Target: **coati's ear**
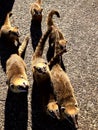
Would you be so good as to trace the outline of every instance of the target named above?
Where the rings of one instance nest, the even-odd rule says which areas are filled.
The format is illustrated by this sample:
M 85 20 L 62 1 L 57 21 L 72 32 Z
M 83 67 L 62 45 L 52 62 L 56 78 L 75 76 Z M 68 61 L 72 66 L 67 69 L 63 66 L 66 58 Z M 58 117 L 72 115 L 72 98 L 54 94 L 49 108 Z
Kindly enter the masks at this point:
M 11 17 L 13 15 L 12 12 L 9 12 L 9 17 Z
M 33 66 L 34 69 L 36 69 L 36 66 Z
M 42 13 L 42 10 L 44 9 L 42 9 L 38 11 L 39 10 L 34 9 L 34 14 L 39 15 L 43 14 Z
M 43 8 L 41 8 L 41 13 L 43 10 Z
M 6 82 L 7 86 L 9 83 L 8 79 Z
M 75 107 L 78 107 L 78 105 L 79 104 L 75 103 Z
M 34 13 L 37 14 L 37 10 L 35 9 L 34 8 Z

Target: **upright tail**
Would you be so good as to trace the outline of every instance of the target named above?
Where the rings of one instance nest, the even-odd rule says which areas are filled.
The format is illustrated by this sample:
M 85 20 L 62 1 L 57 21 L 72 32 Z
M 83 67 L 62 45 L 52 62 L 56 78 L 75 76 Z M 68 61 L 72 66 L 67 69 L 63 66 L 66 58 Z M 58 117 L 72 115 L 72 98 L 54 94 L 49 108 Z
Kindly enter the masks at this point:
M 54 10 L 53 10 L 48 14 L 47 23 L 48 27 L 52 26 L 53 24 L 54 26 L 53 19 L 52 20 L 54 14 L 55 15 L 59 18 L 60 18 L 60 15 L 58 11 Z
M 13 15 L 11 14 L 13 13 L 9 12 L 6 17 L 4 22 L 4 26 L 5 25 L 11 26 L 10 19 L 9 18 Z
M 50 70 L 55 64 L 59 63 L 57 64 L 61 64 L 61 57 L 64 52 L 67 52 L 66 47 L 66 43 L 68 43 L 64 40 L 59 40 L 59 34 L 60 33 L 56 32 L 57 33 L 56 37 L 55 46 L 55 50 L 54 57 L 50 60 L 49 64 Z M 59 45 L 61 44 L 62 46 Z M 55 29 L 55 31 L 56 31 L 56 30 Z M 60 43 L 60 42 L 61 42 L 62 43 Z M 63 44 L 64 44 L 64 45 L 63 46 Z
M 29 40 L 29 36 L 27 34 L 24 40 L 20 46 L 19 45 L 18 54 L 19 56 L 23 56 L 22 55 L 25 51 L 27 47 Z
M 48 64 L 50 69 L 51 71 L 51 69 L 55 64 L 59 62 L 59 58 L 62 54 L 66 52 L 66 48 L 65 48 L 62 50 L 53 57 Z
M 41 57 L 43 53 L 45 43 L 48 37 L 52 30 L 52 27 L 48 28 L 48 29 L 45 33 L 41 38 L 38 44 L 38 46 L 37 46 L 33 56 L 33 60 L 35 57 Z
M 40 5 L 41 5 L 42 1 L 40 0 L 35 1 Z

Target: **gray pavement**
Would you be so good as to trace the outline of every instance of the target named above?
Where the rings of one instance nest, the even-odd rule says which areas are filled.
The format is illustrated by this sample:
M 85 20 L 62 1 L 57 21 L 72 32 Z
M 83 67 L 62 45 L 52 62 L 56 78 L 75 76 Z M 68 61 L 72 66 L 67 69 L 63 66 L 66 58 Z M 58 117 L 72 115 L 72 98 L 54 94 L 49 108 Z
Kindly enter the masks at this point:
M 46 29 L 46 20 L 47 14 L 51 9 L 55 9 L 59 11 L 61 16 L 60 20 L 55 17 L 54 20 L 66 38 L 68 42 L 67 47 L 68 52 L 63 55 L 64 63 L 65 65 L 72 84 L 74 88 L 77 99 L 80 107 L 79 120 L 79 130 L 98 130 L 98 0 L 55 0 L 57 1 L 51 0 L 43 0 L 43 12 L 42 31 L 44 32 Z M 37 118 L 36 113 L 32 115 L 32 93 L 32 89 L 33 79 L 31 69 L 31 58 L 33 53 L 33 49 L 31 43 L 31 38 L 26 51 L 25 57 L 25 61 L 27 65 L 28 76 L 31 86 L 28 93 L 27 97 L 24 95 L 16 96 L 12 94 L 9 97 L 9 94 L 6 83 L 6 76 L 0 64 L 0 130 L 72 130 L 72 128 L 67 127 L 67 123 L 61 124 L 53 120 L 48 119 L 48 122 L 47 119 L 43 120 L 44 117 Z M 12 7 L 13 14 L 12 19 L 13 25 L 19 26 L 21 36 L 20 39 L 22 41 L 26 34 L 30 32 L 31 16 L 29 12 L 30 3 L 31 3 L 35 0 L 16 0 L 12 2 L 14 3 L 7 4 L 8 0 L 4 0 L 5 6 L 0 0 L 0 13 L 2 14 L 0 17 L 5 13 L 7 13 L 3 10 L 7 10 L 10 5 L 10 11 Z M 47 50 L 47 46 L 46 44 L 45 50 Z M 46 53 L 44 51 L 44 58 Z M 1 26 L 2 24 L 1 20 L 0 22 Z M 21 98 L 24 97 L 24 99 Z

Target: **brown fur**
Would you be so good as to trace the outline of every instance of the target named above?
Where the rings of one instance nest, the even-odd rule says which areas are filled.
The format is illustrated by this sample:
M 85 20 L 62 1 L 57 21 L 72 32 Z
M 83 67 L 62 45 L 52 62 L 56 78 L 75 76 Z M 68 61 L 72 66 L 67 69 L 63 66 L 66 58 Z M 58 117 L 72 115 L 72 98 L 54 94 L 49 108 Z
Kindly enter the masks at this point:
M 44 111 L 48 114 L 58 118 L 59 116 L 59 111 L 57 103 L 55 101 L 52 88 L 50 77 L 50 72 L 48 64 L 46 60 L 42 58 L 43 51 L 45 43 L 46 40 L 52 29 L 53 28 L 49 28 L 40 40 L 40 42 L 39 42 L 33 55 L 32 64 L 32 68 L 34 80 L 36 83 L 39 89 L 39 90 L 41 97 L 42 102 L 43 110 Z
M 28 33 L 21 45 L 19 46 L 18 50 L 18 54 L 21 58 L 24 53 L 25 53 L 29 40 L 29 36 Z
M 43 10 L 41 6 L 41 0 L 36 0 L 35 2 L 31 4 L 30 10 L 32 17 L 33 20 L 41 22 L 42 20 L 42 12 Z
M 66 40 L 61 32 L 55 24 L 54 24 L 52 19 L 53 15 L 56 15 L 59 19 L 60 17 L 60 15 L 58 11 L 54 10 L 50 11 L 50 13 L 48 14 L 48 18 L 47 23 L 48 27 L 53 26 L 52 32 L 50 33 L 49 38 L 49 48 L 47 54 L 47 59 L 49 62 L 54 55 L 55 47 L 55 43 L 57 35 L 58 35 L 59 43 L 58 41 L 59 46 L 61 49 L 65 48 L 67 40 L 66 42 Z M 61 61 L 60 62 L 62 63 L 60 63 L 63 69 L 65 70 L 62 59 L 62 55 L 61 57 Z
M 26 65 L 23 59 L 20 57 L 21 55 L 28 43 L 28 39 L 29 39 L 27 35 L 25 39 L 23 42 L 18 51 L 19 52 L 19 56 L 18 54 L 12 54 L 8 60 L 7 59 L 6 68 L 7 79 L 8 83 L 7 81 L 10 90 L 15 93 L 26 92 L 27 92 L 29 85 L 29 84 L 26 72 Z
M 13 42 L 17 41 L 18 43 L 19 44 L 20 44 L 19 39 L 19 34 L 18 27 L 13 27 L 11 26 L 10 17 L 12 14 L 13 13 L 8 13 L 5 20 L 4 24 L 1 28 L 0 33 L 0 37 L 8 39 L 6 40 L 9 41 Z
M 50 66 L 53 68 L 51 70 L 51 78 L 53 85 L 54 91 L 58 105 L 59 105 L 61 114 L 61 119 L 63 119 L 67 117 L 67 116 L 71 116 L 72 117 L 74 122 L 76 126 L 78 125 L 77 122 L 77 117 L 79 110 L 76 99 L 74 94 L 74 90 L 72 86 L 68 76 L 66 72 L 64 72 L 59 63 L 59 57 L 56 58 L 58 59 L 54 59 L 55 61 L 54 63 L 52 60 L 52 67 L 51 65 L 51 63 L 50 62 Z M 57 43 L 55 47 L 55 53 L 59 52 L 60 54 L 60 51 L 63 52 L 59 47 L 58 49 L 59 44 L 58 46 L 58 43 Z M 58 36 L 56 42 L 59 42 L 58 39 L 59 39 Z

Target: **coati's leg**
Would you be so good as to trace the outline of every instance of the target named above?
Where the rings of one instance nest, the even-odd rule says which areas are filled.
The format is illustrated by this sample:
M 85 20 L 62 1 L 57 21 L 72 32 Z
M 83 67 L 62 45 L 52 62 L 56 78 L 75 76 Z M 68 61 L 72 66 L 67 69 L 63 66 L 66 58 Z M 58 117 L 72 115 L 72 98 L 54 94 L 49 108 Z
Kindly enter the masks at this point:
M 18 52 L 19 57 L 20 56 L 24 59 L 25 52 L 29 41 L 29 36 L 27 35 L 22 43 L 19 47 Z
M 50 94 L 49 103 L 48 101 L 47 107 L 47 111 L 46 109 L 47 114 L 54 118 L 60 119 L 60 115 L 59 108 L 57 101 L 55 99 L 54 94 Z
M 9 27 L 11 27 L 10 17 L 12 16 L 12 15 L 11 11 L 10 13 L 8 13 L 4 22 L 4 26 L 5 25 Z

